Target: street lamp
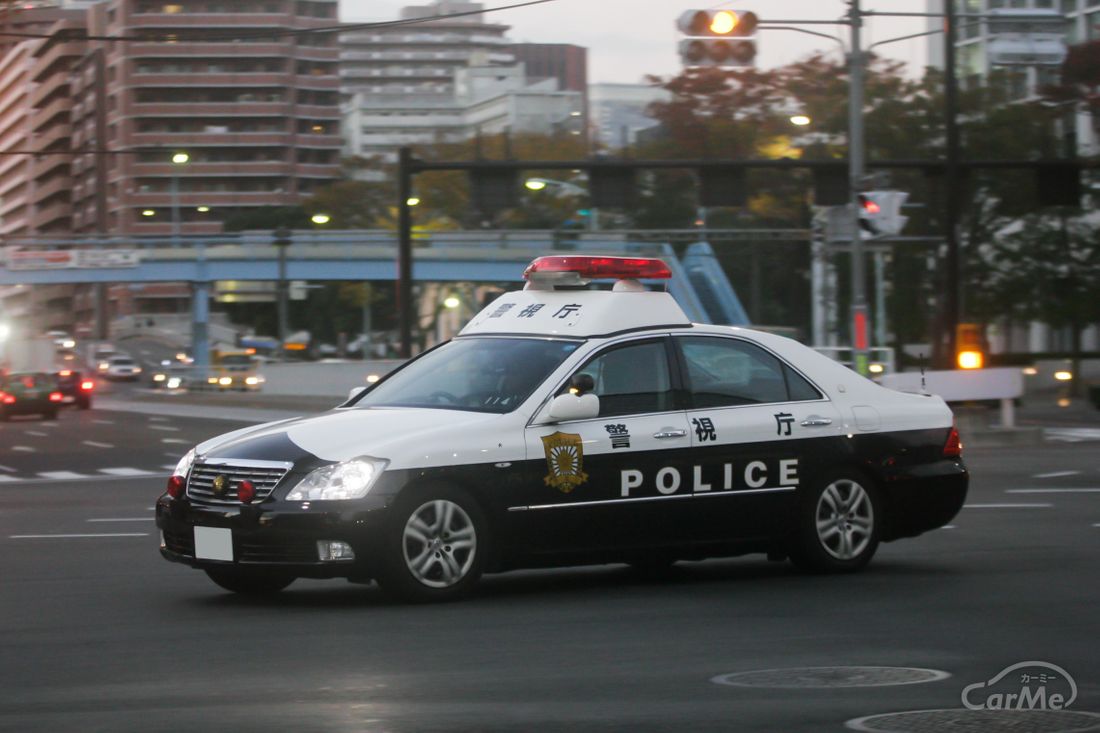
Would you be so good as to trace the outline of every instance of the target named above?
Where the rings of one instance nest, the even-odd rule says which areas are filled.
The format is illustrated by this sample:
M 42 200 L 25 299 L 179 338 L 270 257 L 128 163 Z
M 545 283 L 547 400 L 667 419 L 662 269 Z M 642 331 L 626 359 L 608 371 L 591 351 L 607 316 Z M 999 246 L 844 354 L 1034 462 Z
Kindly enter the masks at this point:
M 585 195 L 589 194 L 584 188 L 574 183 L 552 179 L 537 177 L 526 179 L 524 185 L 528 190 L 539 192 L 551 187 L 558 189 L 560 195 Z M 597 231 L 599 227 L 598 211 L 596 207 L 590 207 L 588 217 L 588 230 Z
M 421 201 L 420 197 L 413 196 L 408 198 L 406 202 L 408 206 L 413 207 L 420 205 Z
M 311 218 L 311 222 L 316 225 L 325 225 L 331 222 L 331 216 L 323 213 L 316 213 Z
M 789 120 L 792 124 L 801 127 L 811 125 L 812 120 L 809 116 L 802 114 L 791 115 Z

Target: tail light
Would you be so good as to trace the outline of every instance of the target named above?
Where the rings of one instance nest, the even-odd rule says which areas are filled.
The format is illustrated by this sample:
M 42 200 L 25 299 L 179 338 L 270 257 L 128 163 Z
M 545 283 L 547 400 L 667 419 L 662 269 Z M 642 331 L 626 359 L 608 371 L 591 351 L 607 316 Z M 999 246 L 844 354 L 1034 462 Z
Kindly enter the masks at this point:
M 238 498 L 242 503 L 249 504 L 255 499 L 256 493 L 254 483 L 248 480 L 243 480 L 239 483 L 238 490 Z
M 0 392 L 0 401 L 4 404 L 13 404 L 17 401 L 14 396 L 6 393 Z
M 92 391 L 94 387 L 94 382 L 90 380 L 81 381 L 80 388 L 83 391 Z
M 59 376 L 64 377 L 68 377 L 72 376 L 72 371 L 70 370 L 63 370 L 59 372 Z
M 178 499 L 183 495 L 186 485 L 186 481 L 184 477 L 179 475 L 173 475 L 168 480 L 166 492 L 174 499 Z
M 63 396 L 61 392 L 51 392 L 49 395 L 49 402 L 60 402 L 63 400 Z
M 960 458 L 962 451 L 962 446 L 959 433 L 956 427 L 952 425 L 943 448 L 943 457 L 948 458 Z

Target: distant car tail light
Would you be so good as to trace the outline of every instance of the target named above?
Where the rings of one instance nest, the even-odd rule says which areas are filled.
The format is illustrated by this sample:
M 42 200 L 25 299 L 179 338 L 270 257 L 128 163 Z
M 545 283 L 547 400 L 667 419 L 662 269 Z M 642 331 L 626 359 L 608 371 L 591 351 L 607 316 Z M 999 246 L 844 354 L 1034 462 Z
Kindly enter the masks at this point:
M 63 370 L 59 372 L 59 376 L 64 377 L 68 377 L 72 376 L 72 371 L 70 370 Z
M 166 492 L 174 499 L 180 498 L 184 492 L 186 484 L 186 480 L 183 476 L 177 475 L 173 475 L 168 479 Z
M 943 457 L 948 458 L 957 458 L 961 456 L 962 450 L 962 445 L 959 433 L 956 427 L 952 425 L 943 448 Z
M 0 401 L 4 404 L 13 404 L 17 401 L 14 396 L 9 394 L 0 392 Z
M 255 499 L 256 493 L 254 483 L 246 479 L 241 481 L 238 487 L 238 497 L 241 502 L 247 504 L 251 503 Z
M 94 388 L 94 382 L 90 380 L 81 381 L 80 388 L 83 391 L 92 391 Z
M 51 392 L 49 395 L 49 401 L 54 402 L 60 402 L 63 400 L 63 396 L 61 392 Z

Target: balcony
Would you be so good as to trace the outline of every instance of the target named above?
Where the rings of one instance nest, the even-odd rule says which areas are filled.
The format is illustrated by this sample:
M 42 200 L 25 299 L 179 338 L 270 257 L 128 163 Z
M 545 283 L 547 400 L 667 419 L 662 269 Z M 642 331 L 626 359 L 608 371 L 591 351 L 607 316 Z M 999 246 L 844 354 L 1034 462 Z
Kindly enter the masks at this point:
M 38 107 L 51 96 L 54 95 L 71 99 L 75 96 L 68 83 L 59 79 L 55 78 L 46 83 L 37 85 L 31 93 L 29 99 L 29 103 L 32 108 Z
M 194 43 L 190 42 L 170 43 L 151 43 L 135 42 L 129 46 L 130 58 L 196 57 L 205 58 L 238 58 L 246 55 L 252 57 L 270 57 L 284 59 L 290 56 L 294 46 L 288 42 L 274 43 L 269 41 L 253 43 Z
M 34 213 L 30 216 L 30 224 L 35 229 L 43 229 L 61 220 L 71 220 L 72 214 L 72 205 L 68 202 L 60 201 L 44 207 L 35 207 Z
M 306 118 L 320 120 L 339 120 L 343 118 L 337 105 L 327 106 L 300 104 L 294 109 L 295 116 L 299 118 Z
M 339 163 L 325 164 L 310 164 L 300 163 L 295 165 L 295 172 L 299 177 L 320 178 L 330 178 L 334 179 L 339 177 L 341 169 Z
M 66 149 L 70 148 L 71 129 L 66 123 L 60 123 L 46 129 L 42 132 L 36 133 L 32 139 L 33 146 L 39 150 L 48 150 L 52 148 L 59 147 Z M 63 141 L 67 143 L 62 146 L 57 146 L 58 143 Z
M 226 177 L 245 176 L 289 176 L 295 164 L 282 161 L 193 162 L 186 165 L 186 176 L 201 177 L 222 176 Z M 133 175 L 137 177 L 170 177 L 181 174 L 180 167 L 167 163 L 141 163 L 135 162 L 133 166 Z
M 51 77 L 54 73 L 51 69 L 58 61 L 64 58 L 76 59 L 82 56 L 85 50 L 83 42 L 74 40 L 55 44 L 35 61 L 35 74 L 31 81 L 40 82 Z
M 297 135 L 296 143 L 297 147 L 333 149 L 340 149 L 344 143 L 340 135 L 328 135 L 312 133 L 301 133 Z
M 63 115 L 66 128 L 69 122 L 72 105 L 71 99 L 63 97 L 57 99 L 43 107 L 36 109 L 33 113 L 31 119 L 31 127 L 32 131 L 37 133 L 40 129 L 48 125 L 57 116 Z
M 288 84 L 288 74 L 283 72 L 234 73 L 179 72 L 175 73 L 135 73 L 130 78 L 131 88 L 135 89 L 159 87 L 206 87 L 247 88 L 260 87 L 285 88 Z
M 33 191 L 32 197 L 34 202 L 43 201 L 59 193 L 72 190 L 72 179 L 66 175 L 57 175 L 44 184 L 36 185 Z
M 179 147 L 192 151 L 201 148 L 213 146 L 258 146 L 289 147 L 292 139 L 290 133 L 258 132 L 219 133 L 198 131 L 176 133 L 164 132 L 134 134 L 131 138 L 131 144 L 136 147 L 164 146 L 171 148 Z
M 296 27 L 292 16 L 284 13 L 211 13 L 190 12 L 181 14 L 149 13 L 142 14 L 136 13 L 129 15 L 128 23 L 133 28 L 149 29 L 150 28 L 163 29 L 170 32 L 182 29 L 192 30 L 197 27 L 207 27 L 214 31 L 221 31 L 234 27 L 240 27 L 246 31 L 250 29 L 255 30 L 255 26 L 282 28 Z
M 333 75 L 320 76 L 308 75 L 294 75 L 294 84 L 299 88 L 305 89 L 327 91 L 338 90 L 340 87 L 340 77 Z
M 40 158 L 32 163 L 31 168 L 31 178 L 36 179 L 44 177 L 53 172 L 59 170 L 63 170 L 68 171 L 71 165 L 71 160 L 72 156 L 60 154 L 41 155 Z
M 130 113 L 136 117 L 178 116 L 185 115 L 193 117 L 216 116 L 268 116 L 285 117 L 289 115 L 290 107 L 286 102 L 238 102 L 198 103 L 182 101 L 174 103 L 165 102 L 147 103 L 136 103 L 131 106 Z

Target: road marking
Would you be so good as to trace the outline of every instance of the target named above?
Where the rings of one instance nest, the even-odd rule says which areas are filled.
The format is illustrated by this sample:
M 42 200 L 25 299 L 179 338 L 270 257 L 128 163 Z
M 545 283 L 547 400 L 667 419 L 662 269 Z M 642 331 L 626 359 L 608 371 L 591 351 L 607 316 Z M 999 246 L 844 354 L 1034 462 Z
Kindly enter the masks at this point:
M 82 441 L 84 445 L 87 445 L 92 447 L 99 448 L 107 449 L 114 448 L 113 444 L 84 440 L 86 441 Z
M 93 424 L 110 425 L 115 425 L 114 421 L 98 419 L 93 419 L 92 422 Z
M 148 418 L 152 422 L 167 422 L 169 418 L 163 417 L 161 417 L 153 416 Z
M 142 522 L 155 521 L 155 517 L 142 517 L 138 518 L 98 518 L 88 519 L 87 522 L 92 523 L 102 523 L 125 522 Z
M 1094 428 L 1044 428 L 1044 437 L 1049 440 L 1068 442 L 1080 442 L 1088 440 L 1100 440 L 1100 429 Z
M 135 537 L 147 537 L 150 533 L 106 533 L 94 534 L 88 533 L 86 534 L 48 534 L 26 535 L 11 535 L 8 539 L 61 539 L 84 538 L 112 538 Z
M 145 470 L 126 467 L 121 467 L 117 468 L 102 468 L 97 470 L 101 473 L 113 476 L 144 476 L 155 475 L 155 472 Z
M 0 466 L 0 471 L 3 471 L 11 473 L 15 473 L 16 469 L 7 466 L 1 465 Z
M 1039 489 L 1018 489 L 1006 490 L 1006 493 L 1015 494 L 1043 494 L 1066 493 L 1100 493 L 1100 488 L 1041 488 Z
M 171 463 L 173 464 L 168 464 L 162 465 L 162 468 L 167 471 L 174 471 L 178 465 L 178 463 Z
M 24 433 L 31 436 L 38 437 L 48 437 L 48 434 L 46 433 L 36 431 L 26 430 Z
M 965 504 L 963 508 L 1048 508 L 1054 505 L 1050 503 L 987 503 L 983 504 Z
M 21 446 L 14 446 L 10 449 L 17 452 L 27 452 L 31 453 L 36 452 L 33 447 Z
M 70 479 L 82 479 L 89 478 L 88 474 L 84 474 L 68 471 L 50 471 L 48 472 L 39 472 L 36 476 L 47 479 L 59 480 Z
M 1059 471 L 1047 473 L 1035 474 L 1033 478 L 1045 479 L 1046 478 L 1055 478 L 1079 475 L 1082 472 L 1074 470 L 1070 470 L 1068 471 Z
M 156 430 L 174 432 L 179 432 L 180 429 L 177 427 L 162 425 L 151 425 L 150 428 Z
M 186 440 L 182 439 L 172 438 L 162 438 L 162 443 L 169 444 L 182 444 L 186 445 L 191 444 L 191 441 Z
M 11 482 L 18 482 L 21 480 L 18 478 L 4 475 L 0 475 L 0 483 Z
M 945 525 L 940 529 L 957 529 L 956 525 Z
M 119 476 L 111 477 L 100 475 L 79 475 L 75 478 L 26 478 L 1 476 L 0 482 L 8 487 L 15 488 L 27 485 L 49 484 L 58 483 L 93 481 L 102 482 L 109 478 L 113 481 L 142 480 L 148 481 L 151 477 L 155 478 L 156 474 L 147 474 L 139 476 Z

